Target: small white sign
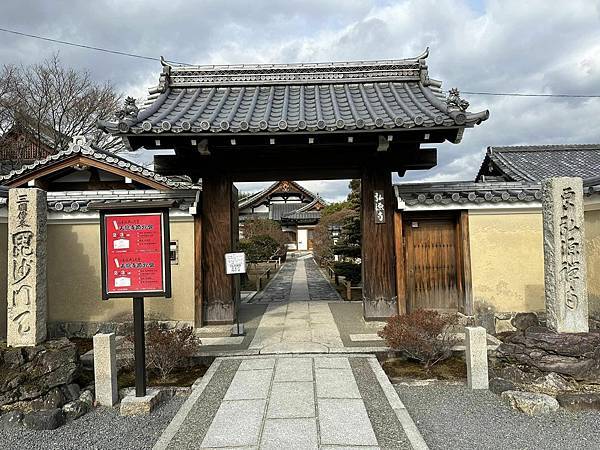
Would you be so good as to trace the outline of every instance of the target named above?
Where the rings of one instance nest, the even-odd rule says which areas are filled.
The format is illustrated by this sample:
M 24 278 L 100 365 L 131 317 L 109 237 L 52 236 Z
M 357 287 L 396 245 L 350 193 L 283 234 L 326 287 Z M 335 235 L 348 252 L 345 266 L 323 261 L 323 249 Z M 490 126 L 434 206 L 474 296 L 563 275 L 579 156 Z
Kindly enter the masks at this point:
M 241 252 L 236 253 L 226 253 L 225 256 L 226 270 L 226 274 L 237 274 L 246 273 L 246 264 L 245 253 Z

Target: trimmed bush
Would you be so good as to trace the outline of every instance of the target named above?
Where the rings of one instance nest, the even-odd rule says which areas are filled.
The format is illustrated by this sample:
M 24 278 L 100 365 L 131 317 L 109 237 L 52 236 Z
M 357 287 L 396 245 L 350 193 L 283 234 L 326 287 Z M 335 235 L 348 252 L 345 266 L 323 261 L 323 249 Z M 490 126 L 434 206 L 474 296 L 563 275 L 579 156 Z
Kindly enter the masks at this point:
M 345 261 L 338 261 L 333 264 L 333 268 L 336 274 L 343 276 L 354 285 L 358 285 L 361 281 L 362 276 L 361 271 L 361 264 L 354 263 Z
M 452 347 L 458 343 L 458 338 L 450 333 L 450 327 L 458 322 L 455 314 L 441 314 L 437 311 L 418 309 L 407 314 L 390 317 L 385 327 L 378 333 L 380 337 L 384 338 L 389 347 L 400 351 L 410 358 L 420 362 L 428 372 L 433 365 L 450 357 L 452 353 Z
M 254 236 L 248 239 L 240 240 L 239 245 L 239 250 L 245 253 L 247 262 L 255 262 L 266 261 L 278 255 L 280 251 L 280 245 L 273 237 L 266 235 L 260 235 L 258 236 Z
M 200 339 L 194 335 L 193 327 L 169 328 L 163 323 L 153 323 L 146 326 L 145 340 L 146 348 L 146 362 L 148 369 L 157 374 L 162 380 L 166 380 L 173 371 L 178 368 L 185 367 L 190 357 L 199 352 L 201 343 Z M 133 336 L 129 336 L 129 341 L 134 342 Z M 133 367 L 133 360 L 131 364 Z

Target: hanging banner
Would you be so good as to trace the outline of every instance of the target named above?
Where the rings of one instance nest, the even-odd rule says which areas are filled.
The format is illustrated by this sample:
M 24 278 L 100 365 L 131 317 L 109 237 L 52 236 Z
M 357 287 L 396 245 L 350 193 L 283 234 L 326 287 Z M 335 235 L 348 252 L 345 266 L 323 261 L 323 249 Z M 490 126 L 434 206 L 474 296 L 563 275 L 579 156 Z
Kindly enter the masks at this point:
M 102 281 L 104 299 L 116 297 L 124 298 L 162 296 L 171 297 L 170 266 L 168 255 L 169 235 L 169 228 L 168 209 L 156 211 L 101 211 Z

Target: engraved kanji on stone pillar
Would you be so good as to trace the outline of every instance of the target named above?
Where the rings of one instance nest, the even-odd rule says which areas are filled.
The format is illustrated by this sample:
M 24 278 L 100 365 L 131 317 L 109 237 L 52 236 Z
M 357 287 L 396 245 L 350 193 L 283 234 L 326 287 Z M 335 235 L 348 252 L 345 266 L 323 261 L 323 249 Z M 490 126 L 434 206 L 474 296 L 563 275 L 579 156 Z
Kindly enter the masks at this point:
M 13 347 L 34 346 L 44 341 L 46 337 L 47 300 L 46 295 L 46 253 L 47 219 L 46 192 L 35 188 L 9 190 L 8 245 L 7 311 L 7 344 Z
M 582 178 L 555 177 L 544 180 L 542 184 L 543 196 L 544 269 L 545 273 L 545 298 L 548 327 L 558 332 L 588 332 L 588 300 L 586 278 L 583 195 Z

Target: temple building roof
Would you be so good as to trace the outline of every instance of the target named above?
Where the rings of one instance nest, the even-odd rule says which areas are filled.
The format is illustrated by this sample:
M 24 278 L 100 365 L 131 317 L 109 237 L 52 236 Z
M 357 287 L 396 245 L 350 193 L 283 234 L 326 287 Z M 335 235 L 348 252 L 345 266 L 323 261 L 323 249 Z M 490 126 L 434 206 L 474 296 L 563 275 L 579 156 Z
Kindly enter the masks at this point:
M 553 176 L 568 176 L 586 178 L 594 177 L 600 175 L 600 144 L 564 144 L 560 145 L 501 146 L 488 147 L 485 158 L 477 175 L 477 180 L 489 180 L 539 182 L 545 178 Z
M 99 149 L 85 143 L 83 138 L 77 138 L 66 149 L 24 165 L 17 169 L 11 171 L 5 175 L 0 175 L 0 184 L 15 187 L 23 185 L 30 181 L 55 173 L 71 167 L 78 171 L 91 166 L 110 172 L 115 172 L 132 179 L 144 186 L 157 189 L 189 189 L 193 187 L 191 183 L 182 177 L 169 177 L 160 175 L 149 169 L 137 164 L 114 153 Z
M 361 130 L 395 130 L 415 128 L 471 127 L 487 119 L 488 111 L 474 113 L 467 111 L 468 103 L 460 98 L 458 90 L 451 90 L 448 96 L 444 95 L 439 81 L 429 78 L 426 61 L 427 51 L 415 58 L 396 60 L 301 64 L 234 65 L 226 66 L 171 66 L 164 63 L 158 86 L 150 90 L 150 95 L 139 110 L 131 98 L 115 120 L 99 122 L 99 127 L 116 135 L 176 133 L 286 133 Z

